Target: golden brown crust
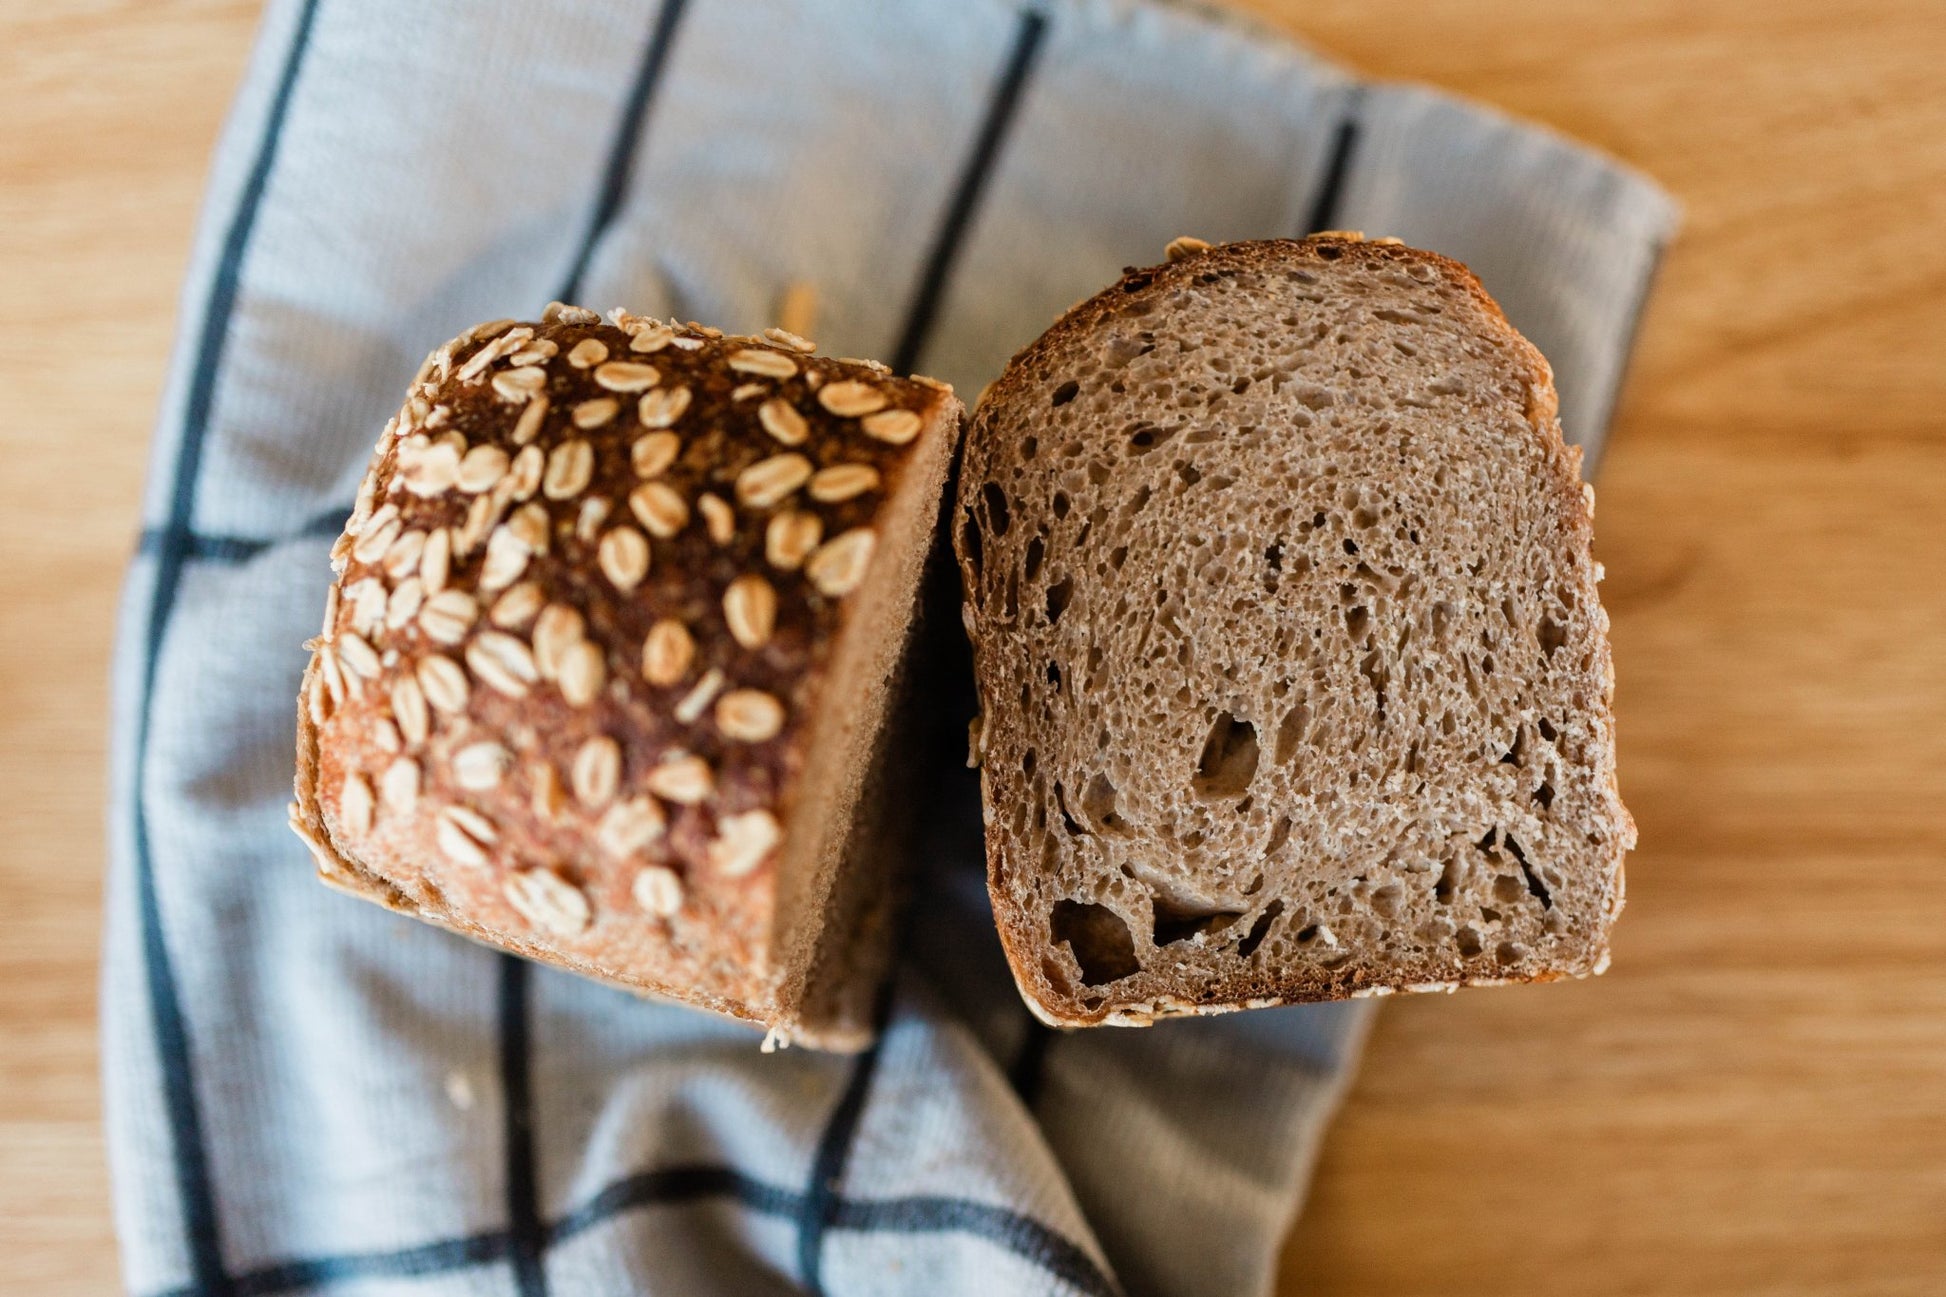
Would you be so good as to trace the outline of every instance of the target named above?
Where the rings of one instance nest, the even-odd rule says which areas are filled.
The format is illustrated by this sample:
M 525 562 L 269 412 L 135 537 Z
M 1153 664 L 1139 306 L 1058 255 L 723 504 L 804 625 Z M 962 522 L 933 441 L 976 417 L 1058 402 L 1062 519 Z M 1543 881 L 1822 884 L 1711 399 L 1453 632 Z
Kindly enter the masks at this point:
M 902 519 L 932 517 L 961 410 L 944 386 L 814 354 L 810 343 L 778 330 L 751 338 L 556 305 L 540 322 L 484 324 L 432 354 L 380 440 L 355 511 L 333 553 L 337 582 L 300 698 L 294 827 L 311 844 L 326 882 L 488 943 L 632 989 L 703 1005 L 817 1041 L 821 1024 L 799 1021 L 796 1008 L 831 878 L 798 878 L 833 828 L 799 804 L 833 670 L 848 650 L 857 606 L 896 607 L 871 592 L 930 539 Z
M 1329 232 L 1309 238 L 1212 245 L 1191 238 L 1174 241 L 1162 265 L 1128 269 L 1117 283 L 1068 309 L 1045 333 L 1014 356 L 1003 375 L 983 393 L 968 436 L 967 465 L 960 482 L 959 517 L 975 517 L 986 464 L 1018 455 L 1019 418 L 1004 433 L 991 430 L 998 412 L 1045 408 L 1055 359 L 1127 314 L 1132 303 L 1164 300 L 1172 289 L 1213 274 L 1345 262 L 1416 268 L 1464 291 L 1480 308 L 1488 327 L 1525 373 L 1528 423 L 1539 440 L 1547 476 L 1545 491 L 1575 565 L 1563 578 L 1584 591 L 1598 629 L 1591 652 L 1601 696 L 1588 702 L 1607 725 L 1614 679 L 1605 617 L 1593 592 L 1599 572 L 1591 557 L 1593 494 L 1579 476 L 1580 451 L 1563 442 L 1550 366 L 1516 329 L 1467 268 L 1448 258 L 1389 240 L 1369 241 L 1355 232 Z M 1154 993 L 1140 999 L 1099 986 L 1076 989 L 1065 976 L 1050 976 L 1046 916 L 1025 913 L 1007 871 L 1037 867 L 1028 852 L 1007 852 L 1000 833 L 988 832 L 989 886 L 1002 945 L 1024 999 L 1039 1018 L 1054 1026 L 1146 1025 L 1157 1018 L 1359 996 L 1583 976 L 1601 972 L 1607 965 L 1606 923 L 1577 962 L 1510 970 L 1497 964 L 1491 950 L 1464 961 L 1441 960 L 1247 965 L 1192 994 Z M 1611 759 L 1605 768 L 1605 803 L 1613 809 L 1612 886 L 1606 897 L 1606 921 L 1611 923 L 1622 904 L 1621 853 L 1634 844 L 1634 826 L 1620 803 Z M 952 532 L 969 598 L 969 629 L 978 651 L 986 634 L 975 609 L 981 577 L 962 527 Z M 1012 694 L 985 699 L 984 732 L 1021 724 Z M 1085 496 L 1077 495 L 1076 511 L 1086 514 Z M 989 799 L 989 816 L 1005 813 Z M 1007 674 L 995 667 L 993 682 Z M 982 692 L 990 686 L 983 667 Z

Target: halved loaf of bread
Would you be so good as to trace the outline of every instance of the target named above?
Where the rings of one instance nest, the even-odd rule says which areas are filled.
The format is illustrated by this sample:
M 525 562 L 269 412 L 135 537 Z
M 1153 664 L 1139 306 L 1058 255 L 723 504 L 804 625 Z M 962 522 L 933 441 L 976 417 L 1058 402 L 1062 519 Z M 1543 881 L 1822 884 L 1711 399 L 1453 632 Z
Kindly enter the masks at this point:
M 963 412 L 943 383 L 897 377 L 872 362 L 827 359 L 782 329 L 753 337 L 556 305 L 539 322 L 483 324 L 430 355 L 380 442 L 333 560 L 336 576 L 299 704 L 295 825 L 329 884 L 484 942 L 605 981 L 727 1013 L 813 1046 L 854 1049 L 870 1040 L 874 990 L 889 960 L 893 836 L 882 831 L 890 713 Z
M 984 717 L 975 733 L 988 821 L 988 883 L 1003 944 L 1027 1003 L 1054 1025 L 1141 1024 L 1161 1016 L 1388 992 L 1587 975 L 1603 970 L 1634 831 L 1615 780 L 1611 658 L 1590 545 L 1593 498 L 1559 429 L 1550 370 L 1463 266 L 1425 251 L 1337 235 L 1214 247 L 1179 240 L 1167 265 L 1137 271 L 1067 313 L 990 387 L 969 428 L 953 526 Z

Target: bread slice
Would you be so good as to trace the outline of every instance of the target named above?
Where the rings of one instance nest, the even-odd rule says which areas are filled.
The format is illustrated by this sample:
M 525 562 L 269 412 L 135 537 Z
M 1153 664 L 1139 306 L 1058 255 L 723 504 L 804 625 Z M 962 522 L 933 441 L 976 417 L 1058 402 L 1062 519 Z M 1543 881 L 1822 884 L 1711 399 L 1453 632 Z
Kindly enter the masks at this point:
M 829 360 L 781 329 L 750 337 L 556 305 L 538 323 L 481 325 L 431 355 L 383 435 L 334 559 L 336 578 L 299 701 L 295 827 L 311 846 L 325 882 L 492 945 L 631 989 L 728 1013 L 817 1048 L 856 1049 L 870 1041 L 873 992 L 889 960 L 892 851 L 874 791 L 895 728 L 888 723 L 963 412 L 943 383 L 894 377 L 874 362 Z
M 984 716 L 976 735 L 987 818 L 989 889 L 1003 944 L 1026 1002 L 1053 1025 L 1142 1024 L 1160 1016 L 1390 992 L 1588 975 L 1603 970 L 1634 831 L 1615 786 L 1611 658 L 1590 547 L 1592 496 L 1559 429 L 1550 371 L 1463 266 L 1429 252 L 1342 235 L 1213 247 L 1179 240 L 1167 265 L 1137 271 L 1073 309 L 1017 357 L 984 397 L 968 430 L 953 528 Z

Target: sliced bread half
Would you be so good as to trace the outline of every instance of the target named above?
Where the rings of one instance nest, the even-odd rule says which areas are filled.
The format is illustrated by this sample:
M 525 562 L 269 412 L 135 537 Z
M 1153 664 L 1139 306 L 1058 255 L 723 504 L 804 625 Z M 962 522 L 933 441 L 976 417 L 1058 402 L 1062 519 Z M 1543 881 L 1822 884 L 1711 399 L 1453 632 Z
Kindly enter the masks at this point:
M 768 1027 L 775 1038 L 849 1051 L 870 1042 L 878 984 L 890 961 L 899 804 L 886 800 L 900 759 L 899 685 L 961 419 L 961 405 L 941 383 L 894 376 L 874 362 L 831 359 L 782 329 L 751 337 L 556 304 L 538 322 L 482 324 L 430 355 L 380 442 L 333 560 L 336 577 L 300 696 L 293 826 L 311 847 L 325 883 L 502 949 L 636 991 L 700 1006 Z
M 1550 369 L 1463 266 L 1427 251 L 1337 235 L 1213 247 L 1179 240 L 1167 265 L 1137 271 L 1067 313 L 991 386 L 969 428 L 953 526 L 983 711 L 975 736 L 988 822 L 988 880 L 999 932 L 1023 996 L 1052 1024 L 1143 1024 L 1156 1017 L 1366 994 L 1588 975 L 1603 970 L 1634 829 L 1616 790 L 1610 653 L 1591 545 L 1593 497 L 1559 428 Z

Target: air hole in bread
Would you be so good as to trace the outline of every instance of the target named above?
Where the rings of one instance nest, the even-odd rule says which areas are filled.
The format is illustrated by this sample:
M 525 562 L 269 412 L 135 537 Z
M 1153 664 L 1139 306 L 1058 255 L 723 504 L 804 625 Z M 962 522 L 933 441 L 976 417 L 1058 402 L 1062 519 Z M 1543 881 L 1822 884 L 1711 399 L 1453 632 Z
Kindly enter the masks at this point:
M 1193 486 L 1201 480 L 1201 473 L 1190 462 L 1183 460 L 1178 460 L 1174 465 L 1174 470 L 1186 486 Z
M 1045 551 L 1044 537 L 1036 534 L 1028 543 L 1025 554 L 1024 565 L 1024 578 L 1031 582 L 1038 578 Z
M 1455 935 L 1455 944 L 1462 955 L 1469 958 L 1477 956 L 1483 951 L 1483 941 L 1480 933 L 1470 925 L 1461 927 Z
M 1538 636 L 1540 645 L 1544 653 L 1551 655 L 1564 645 L 1566 640 L 1566 627 L 1560 622 L 1551 617 L 1543 617 L 1540 623 Z
M 1083 983 L 1092 986 L 1105 985 L 1139 972 L 1133 939 L 1126 922 L 1119 914 L 1103 905 L 1063 898 L 1054 905 L 1051 915 L 1051 944 L 1066 944 L 1079 968 Z
M 1061 781 L 1057 780 L 1052 783 L 1052 793 L 1065 831 L 1072 837 L 1088 836 L 1090 831 L 1075 818 L 1066 803 L 1064 786 Z
M 1080 385 L 1072 379 L 1058 386 L 1051 395 L 1051 406 L 1058 407 L 1066 405 L 1078 395 Z
M 1030 462 L 1036 457 L 1038 450 L 1038 439 L 1032 436 L 1024 438 L 1020 447 L 1020 454 L 1023 462 Z
M 1528 891 L 1541 902 L 1543 909 L 1551 909 L 1553 904 L 1550 890 L 1529 861 L 1526 853 L 1520 842 L 1511 835 L 1503 833 L 1501 840 L 1508 853 L 1512 855 L 1522 871 Z
M 1062 684 L 1062 673 L 1058 663 L 1050 661 L 1047 665 L 1045 673 L 1048 683 L 1052 689 L 1058 692 Z
M 1348 635 L 1353 644 L 1363 644 L 1369 639 L 1371 620 L 1370 610 L 1365 605 L 1356 605 L 1345 610 L 1345 622 Z
M 1203 747 L 1192 787 L 1198 796 L 1207 799 L 1231 798 L 1245 794 L 1256 772 L 1259 754 L 1257 733 L 1253 724 L 1226 711 L 1215 716 Z
M 1056 624 L 1069 605 L 1073 594 L 1074 586 L 1073 578 L 1069 577 L 1055 583 L 1046 589 L 1046 610 L 1048 623 L 1052 625 Z
M 1544 811 L 1551 809 L 1555 793 L 1554 785 L 1544 780 L 1535 790 L 1532 795 L 1532 799 L 1541 806 Z
M 1064 520 L 1068 515 L 1071 505 L 1070 497 L 1063 491 L 1056 491 L 1050 505 L 1056 520 Z
M 987 517 L 987 525 L 996 537 L 1003 537 L 1009 529 L 1010 521 L 1008 502 L 1004 490 L 996 483 L 990 481 L 982 486 L 981 495 Z
M 1180 904 L 1158 894 L 1153 901 L 1153 943 L 1160 947 L 1206 935 L 1214 936 L 1223 932 L 1243 916 L 1243 911 L 1228 909 L 1212 909 Z
M 1111 832 L 1120 831 L 1124 826 L 1116 812 L 1117 788 L 1105 772 L 1096 772 L 1084 789 L 1081 798 L 1081 808 L 1084 815 L 1100 830 Z
M 1363 657 L 1358 668 L 1372 688 L 1375 700 L 1375 716 L 1382 721 L 1385 717 L 1388 684 L 1390 680 L 1390 674 L 1378 649 L 1374 648 Z
M 1435 884 L 1434 893 L 1436 902 L 1443 906 L 1451 903 L 1462 881 L 1463 869 L 1458 860 L 1449 858 L 1443 862 L 1440 875 Z
M 1144 424 L 1133 427 L 1128 436 L 1128 443 L 1133 455 L 1140 456 L 1167 442 L 1177 432 L 1175 428 L 1163 428 L 1148 424 Z
M 1283 913 L 1284 907 L 1281 898 L 1271 901 L 1238 944 L 1236 952 L 1239 957 L 1246 960 L 1252 957 L 1268 935 L 1272 926 Z

